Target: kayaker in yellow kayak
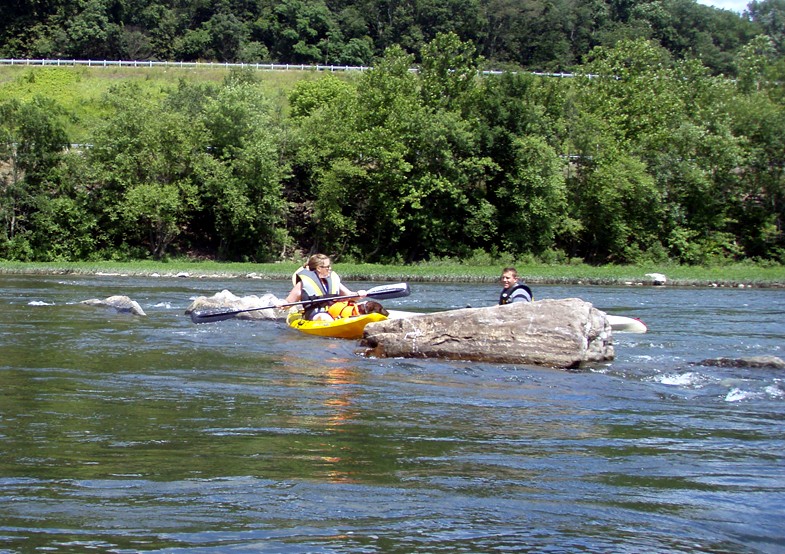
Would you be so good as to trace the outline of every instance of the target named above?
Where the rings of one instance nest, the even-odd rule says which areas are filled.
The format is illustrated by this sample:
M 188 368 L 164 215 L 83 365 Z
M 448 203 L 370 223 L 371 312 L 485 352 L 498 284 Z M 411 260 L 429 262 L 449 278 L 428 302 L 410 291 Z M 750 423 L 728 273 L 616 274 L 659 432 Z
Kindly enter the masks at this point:
M 298 269 L 293 277 L 296 281 L 293 287 L 285 299 L 276 305 L 280 305 L 332 296 L 354 296 L 358 298 L 366 297 L 367 292 L 363 290 L 353 292 L 342 283 L 338 274 L 332 271 L 332 263 L 330 258 L 323 254 L 313 254 L 302 268 Z M 304 319 L 316 321 L 331 321 L 337 317 L 350 316 L 350 309 L 342 302 L 321 302 L 310 305 L 305 305 Z

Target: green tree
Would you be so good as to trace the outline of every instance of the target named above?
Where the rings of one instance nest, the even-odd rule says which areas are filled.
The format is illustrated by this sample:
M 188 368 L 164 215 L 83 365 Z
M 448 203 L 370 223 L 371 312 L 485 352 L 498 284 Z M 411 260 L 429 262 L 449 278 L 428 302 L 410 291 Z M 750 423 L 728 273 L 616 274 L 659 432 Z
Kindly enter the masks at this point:
M 299 133 L 302 138 L 302 145 L 297 154 L 297 171 L 305 175 L 307 195 L 302 201 L 311 203 L 313 230 L 305 240 L 311 240 L 311 248 L 338 254 L 366 255 L 380 257 L 386 256 L 399 245 L 402 230 L 405 226 L 401 205 L 407 202 L 405 195 L 411 163 L 406 159 L 408 138 L 405 134 L 409 124 L 417 117 L 419 102 L 416 76 L 409 71 L 413 58 L 394 47 L 375 68 L 364 75 L 357 86 L 357 94 L 341 94 L 300 122 Z
M 580 251 L 584 258 L 593 263 L 635 263 L 650 258 L 651 253 L 660 251 L 659 231 L 662 218 L 662 197 L 652 176 L 648 174 L 645 164 L 629 155 L 617 154 L 583 166 L 581 173 L 571 182 L 573 219 L 579 223 Z
M 50 174 L 59 163 L 68 142 L 67 136 L 58 116 L 63 111 L 52 101 L 37 97 L 26 104 L 13 100 L 0 103 L 0 217 L 3 223 L 0 233 L 0 251 L 5 257 L 27 259 L 33 255 L 28 242 L 28 235 L 32 228 L 32 218 L 36 211 L 36 198 L 48 191 Z
M 282 156 L 279 141 L 284 134 L 273 118 L 274 112 L 272 104 L 260 91 L 257 83 L 234 80 L 229 82 L 219 89 L 216 95 L 206 99 L 200 118 L 208 134 L 211 155 L 221 166 L 205 184 L 203 201 L 206 217 L 202 218 L 203 223 L 211 221 L 209 232 L 218 238 L 220 255 L 235 259 L 265 260 L 274 259 L 288 246 L 289 241 L 284 225 L 287 209 L 284 199 L 281 183 L 289 168 Z
M 60 39 L 62 54 L 89 59 L 102 58 L 117 58 L 122 35 L 120 27 L 110 19 L 106 0 L 86 0 L 79 3 L 81 9 L 63 20 L 63 34 Z
M 773 42 L 779 57 L 785 56 L 785 0 L 753 0 L 747 4 L 748 10 L 748 14 L 751 20 L 761 26 L 765 34 L 771 38 Z
M 662 202 L 668 183 L 655 181 L 649 168 L 656 157 L 672 149 L 672 131 L 680 126 L 686 107 L 669 55 L 649 41 L 621 41 L 615 48 L 596 48 L 588 62 L 582 69 L 587 76 L 577 82 L 570 103 L 577 112 L 569 126 L 567 146 L 569 152 L 574 155 L 569 184 L 572 215 L 580 230 L 579 249 L 593 262 L 616 261 L 636 261 L 647 251 L 657 258 L 663 249 L 660 238 L 663 222 Z
M 656 0 L 634 4 L 632 11 L 632 22 L 647 26 L 650 30 L 649 38 L 658 41 L 663 48 L 667 49 L 673 59 L 699 59 L 716 74 L 733 74 L 733 54 L 742 45 L 748 41 L 758 32 L 754 25 L 737 14 L 727 10 L 720 10 L 688 0 Z
M 263 42 L 268 45 L 273 56 L 282 61 L 289 63 L 329 63 L 333 61 L 331 54 L 338 54 L 343 46 L 342 34 L 332 13 L 323 0 L 308 2 L 301 0 L 284 0 L 269 7 L 269 11 L 259 22 Z
M 775 59 L 776 52 L 773 40 L 767 35 L 759 35 L 743 47 L 737 56 L 736 64 L 737 68 L 737 85 L 742 92 L 748 93 L 759 90 L 765 86 L 770 76 L 766 74 Z
M 498 248 L 503 244 L 505 249 L 521 253 L 541 252 L 554 246 L 554 225 L 549 216 L 558 214 L 557 234 L 561 236 L 572 223 L 565 213 L 564 176 L 567 161 L 561 158 L 562 110 L 568 85 L 567 81 L 544 78 L 518 73 L 504 73 L 483 78 L 473 99 L 470 112 L 466 117 L 477 121 L 477 136 L 482 154 L 492 160 L 499 169 L 490 175 L 487 198 L 498 212 L 497 222 L 498 234 L 485 248 Z M 542 226 L 533 222 L 542 219 Z
M 92 209 L 92 202 L 89 176 L 90 169 L 83 153 L 78 151 L 72 151 L 63 155 L 61 161 L 50 174 L 47 188 L 34 198 L 35 210 L 31 215 L 31 223 L 28 237 L 33 259 L 37 261 L 82 261 L 96 258 L 98 230 L 96 216 Z
M 769 96 L 766 91 L 756 91 L 736 98 L 731 108 L 733 115 L 732 132 L 744 138 L 745 155 L 741 163 L 737 164 L 729 174 L 738 184 L 730 214 L 734 222 L 733 230 L 739 244 L 744 246 L 745 255 L 780 261 L 785 259 L 785 136 L 782 131 L 785 120 L 785 106 Z
M 503 176 L 500 189 L 496 192 L 500 235 L 504 251 L 519 254 L 530 252 L 539 254 L 553 247 L 556 234 L 561 228 L 566 216 L 566 196 L 564 163 L 556 152 L 543 138 L 536 136 L 515 137 L 511 145 L 513 162 Z
M 296 83 L 289 95 L 289 103 L 292 116 L 296 118 L 310 115 L 315 110 L 327 106 L 331 103 L 350 96 L 354 93 L 355 89 L 348 82 L 330 74 L 317 80 L 301 80 Z
M 336 100 L 302 119 L 300 129 L 304 144 L 299 153 L 299 164 L 309 176 L 313 198 L 316 248 L 374 259 L 422 259 L 430 256 L 459 255 L 466 252 L 479 241 L 488 241 L 493 231 L 493 209 L 485 198 L 487 174 L 492 171 L 492 161 L 479 155 L 475 132 L 459 113 L 428 105 L 422 90 L 422 78 L 410 71 L 412 57 L 398 48 L 390 48 L 383 60 L 358 82 L 356 95 L 339 95 Z
M 133 250 L 143 247 L 155 258 L 164 257 L 170 245 L 186 228 L 189 217 L 199 206 L 199 189 L 210 174 L 211 166 L 208 159 L 206 136 L 203 126 L 182 114 L 164 109 L 160 101 L 143 95 L 136 87 L 123 87 L 112 90 L 109 100 L 115 112 L 95 134 L 89 158 L 94 168 L 97 190 L 97 208 L 110 231 L 106 239 L 111 242 L 110 246 Z
M 462 101 L 475 89 L 478 76 L 478 67 L 482 60 L 477 57 L 474 45 L 464 42 L 454 33 L 437 34 L 435 38 L 422 49 L 421 87 L 424 98 L 427 105 L 435 108 L 456 109 L 460 110 Z
M 671 60 L 667 51 L 649 41 L 637 40 L 633 41 L 622 41 L 612 48 L 600 47 L 594 49 L 588 61 L 581 70 L 585 77 L 578 81 L 577 91 L 580 96 L 581 108 L 606 121 L 608 130 L 614 134 L 622 149 L 629 149 L 638 156 L 667 146 L 669 130 L 679 124 L 679 118 L 686 109 L 679 95 Z

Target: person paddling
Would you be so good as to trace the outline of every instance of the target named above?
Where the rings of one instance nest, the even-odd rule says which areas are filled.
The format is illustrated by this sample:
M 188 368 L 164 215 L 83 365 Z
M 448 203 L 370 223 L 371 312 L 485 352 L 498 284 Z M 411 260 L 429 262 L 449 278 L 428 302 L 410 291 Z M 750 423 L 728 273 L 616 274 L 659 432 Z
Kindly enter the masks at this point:
M 517 270 L 513 267 L 507 267 L 502 270 L 501 281 L 503 288 L 500 295 L 499 304 L 502 305 L 519 302 L 531 302 L 534 298 L 531 290 L 523 281 L 519 280 Z
M 332 271 L 331 259 L 323 254 L 314 254 L 309 259 L 306 265 L 297 270 L 293 277 L 295 284 L 283 302 L 278 302 L 278 305 L 333 296 L 347 296 L 366 297 L 366 290 L 353 292 L 342 283 L 338 274 Z M 334 319 L 329 310 L 333 302 L 321 302 L 305 306 L 304 319 L 320 321 L 330 321 Z

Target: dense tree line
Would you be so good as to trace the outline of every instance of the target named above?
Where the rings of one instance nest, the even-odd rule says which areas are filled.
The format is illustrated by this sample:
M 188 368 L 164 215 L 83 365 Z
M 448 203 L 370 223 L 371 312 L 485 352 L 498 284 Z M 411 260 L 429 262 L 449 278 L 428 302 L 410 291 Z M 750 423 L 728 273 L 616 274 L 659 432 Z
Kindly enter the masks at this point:
M 699 4 L 694 0 L 248 0 L 9 0 L 4 3 L 0 25 L 0 57 L 209 61 L 371 65 L 394 44 L 413 54 L 415 63 L 421 61 L 423 50 L 439 33 L 455 33 L 463 42 L 472 42 L 489 65 L 548 71 L 570 71 L 596 46 L 612 46 L 619 40 L 646 39 L 656 41 L 676 59 L 697 58 L 714 73 L 733 74 L 735 54 L 756 35 L 765 34 L 772 38 L 776 50 L 783 55 L 785 0 L 753 0 L 744 15 Z
M 413 56 L 397 45 L 389 48 L 373 69 L 351 80 L 328 76 L 299 82 L 289 97 L 289 111 L 283 113 L 261 93 L 257 75 L 249 70 L 232 71 L 222 84 L 183 82 L 162 96 L 144 94 L 135 84 L 117 84 L 105 98 L 105 121 L 91 132 L 91 149 L 68 152 L 63 110 L 46 99 L 0 102 L 0 259 L 57 260 L 204 255 L 230 260 L 270 261 L 317 250 L 350 259 L 384 262 L 449 257 L 466 258 L 480 252 L 563 260 L 580 258 L 592 263 L 676 260 L 686 264 L 750 258 L 785 263 L 785 101 L 782 64 L 772 38 L 761 35 L 742 48 L 735 60 L 739 79 L 716 78 L 700 61 L 676 59 L 653 40 L 622 40 L 614 47 L 595 47 L 575 78 L 559 79 L 512 72 L 481 77 L 475 45 L 451 34 L 440 34 L 422 48 L 420 70 L 412 73 Z

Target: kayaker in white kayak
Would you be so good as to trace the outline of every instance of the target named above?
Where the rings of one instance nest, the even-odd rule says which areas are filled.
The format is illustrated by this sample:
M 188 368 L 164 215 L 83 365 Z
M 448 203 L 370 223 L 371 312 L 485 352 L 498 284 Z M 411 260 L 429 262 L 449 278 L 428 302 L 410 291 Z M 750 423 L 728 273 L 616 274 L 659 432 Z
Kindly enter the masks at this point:
M 501 305 L 519 302 L 532 302 L 533 296 L 531 289 L 521 280 L 519 280 L 516 268 L 512 267 L 507 267 L 502 270 L 501 281 L 503 288 L 500 295 L 499 304 Z
M 276 304 L 278 305 L 310 300 L 328 296 L 354 296 L 358 298 L 367 296 L 365 290 L 354 292 L 349 289 L 342 283 L 338 274 L 332 271 L 332 263 L 330 258 L 323 254 L 313 254 L 302 268 L 298 269 L 294 276 L 296 283 L 284 300 Z M 331 305 L 336 303 L 324 302 L 305 306 L 304 318 L 317 321 L 330 321 L 334 319 L 330 312 Z

